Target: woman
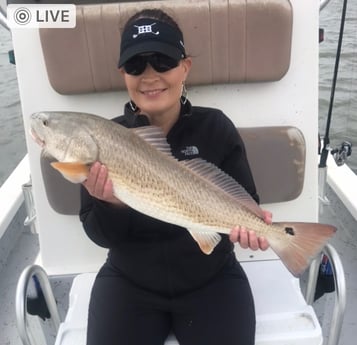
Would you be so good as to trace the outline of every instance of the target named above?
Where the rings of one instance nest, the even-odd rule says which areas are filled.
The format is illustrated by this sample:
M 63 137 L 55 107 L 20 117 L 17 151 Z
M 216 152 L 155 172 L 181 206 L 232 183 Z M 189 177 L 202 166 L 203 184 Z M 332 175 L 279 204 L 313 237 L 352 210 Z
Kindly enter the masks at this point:
M 254 304 L 248 281 L 234 254 L 232 242 L 239 242 L 243 248 L 265 249 L 269 246 L 266 240 L 243 228 L 234 228 L 229 236 L 223 235 L 221 241 L 210 255 L 203 254 L 188 232 L 180 227 L 153 219 L 130 208 L 114 196 L 112 183 L 108 176 L 106 167 L 97 162 L 93 166 L 82 190 L 82 204 L 80 215 L 85 231 L 94 242 L 109 249 L 108 259 L 99 272 L 93 287 L 89 309 L 87 345 L 115 344 L 148 345 L 162 345 L 169 333 L 173 332 L 181 345 L 221 345 L 254 344 L 255 324 Z M 160 127 L 166 135 L 174 156 L 180 160 L 200 157 L 216 165 L 243 185 L 257 202 L 258 198 L 242 141 L 234 125 L 220 110 L 209 108 L 191 106 L 186 97 L 185 82 L 193 62 L 186 54 L 181 31 L 173 19 L 161 10 L 144 10 L 130 18 L 123 30 L 120 54 L 119 69 L 124 78 L 130 99 L 124 110 L 124 115 L 113 120 L 127 127 L 154 125 Z M 271 215 L 266 212 L 266 221 L 271 222 Z

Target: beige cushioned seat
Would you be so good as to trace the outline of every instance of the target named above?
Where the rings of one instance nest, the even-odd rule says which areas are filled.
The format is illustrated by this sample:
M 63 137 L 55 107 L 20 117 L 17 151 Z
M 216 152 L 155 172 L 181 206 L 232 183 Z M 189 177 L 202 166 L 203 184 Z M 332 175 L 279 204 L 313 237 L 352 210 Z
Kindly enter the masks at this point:
M 77 21 L 75 29 L 41 29 L 40 34 L 49 80 L 53 88 L 61 94 L 69 94 L 99 92 L 124 89 L 124 84 L 116 69 L 119 53 L 121 31 L 127 19 L 141 8 L 162 8 L 175 18 L 183 31 L 187 53 L 193 58 L 195 67 L 191 72 L 188 81 L 188 85 L 215 84 L 219 83 L 275 81 L 281 79 L 288 70 L 290 62 L 292 27 L 292 10 L 289 0 L 181 0 L 179 1 L 154 1 L 138 3 L 120 3 L 77 6 Z

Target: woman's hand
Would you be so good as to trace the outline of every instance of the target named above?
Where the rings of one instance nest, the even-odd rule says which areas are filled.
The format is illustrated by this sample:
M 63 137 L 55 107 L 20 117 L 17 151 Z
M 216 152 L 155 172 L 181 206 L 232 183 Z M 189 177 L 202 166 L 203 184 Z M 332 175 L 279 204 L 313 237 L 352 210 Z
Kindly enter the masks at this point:
M 108 172 L 107 167 L 96 161 L 91 167 L 87 180 L 83 182 L 83 185 L 87 190 L 90 195 L 96 198 L 109 203 L 117 205 L 125 205 L 124 203 L 114 196 L 113 191 L 113 186 L 112 182 L 108 177 Z
M 244 227 L 236 227 L 231 230 L 230 236 L 230 240 L 234 243 L 235 242 L 239 242 L 241 247 L 245 249 L 249 248 L 253 250 L 266 250 L 269 248 L 269 244 L 267 240 L 263 237 L 257 237 L 254 231 L 248 230 Z M 272 224 L 272 214 L 268 211 L 264 211 L 264 221 L 268 224 Z

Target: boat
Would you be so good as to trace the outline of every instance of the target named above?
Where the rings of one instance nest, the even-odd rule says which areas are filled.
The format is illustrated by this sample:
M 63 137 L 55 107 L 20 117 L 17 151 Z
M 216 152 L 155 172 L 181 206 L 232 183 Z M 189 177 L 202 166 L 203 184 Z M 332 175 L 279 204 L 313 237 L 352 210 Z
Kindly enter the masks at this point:
M 274 221 L 326 222 L 338 226 L 337 234 L 312 263 L 308 271 L 300 278 L 293 277 L 272 250 L 258 253 L 236 247 L 236 254 L 248 275 L 253 291 L 257 314 L 256 345 L 311 345 L 315 344 L 348 345 L 355 341 L 355 295 L 357 277 L 353 265 L 356 261 L 353 251 L 357 242 L 355 233 L 357 216 L 357 177 L 344 162 L 351 149 L 347 143 L 335 151 L 322 143 L 324 150 L 319 150 L 318 129 L 318 49 L 319 13 L 330 1 L 308 0 L 254 0 L 140 1 L 72 1 L 76 6 L 76 24 L 74 28 L 11 28 L 28 153 L 0 189 L 0 246 L 17 249 L 5 255 L 7 263 L 0 273 L 0 291 L 7 305 L 1 309 L 0 340 L 7 344 L 85 345 L 86 318 L 91 286 L 96 273 L 106 257 L 106 251 L 96 246 L 85 236 L 78 218 L 78 186 L 67 183 L 50 166 L 28 134 L 29 118 L 32 113 L 45 110 L 77 111 L 98 114 L 106 118 L 117 117 L 128 98 L 116 69 L 120 26 L 137 8 L 158 6 L 172 12 L 182 26 L 188 50 L 193 57 L 194 68 L 189 80 L 189 97 L 192 103 L 221 108 L 238 127 L 246 143 L 248 155 L 263 206 L 274 214 Z M 333 286 L 326 302 L 325 296 L 316 301 L 316 287 L 325 274 Z M 3 26 L 10 26 L 3 3 L 0 19 Z M 164 345 L 178 345 L 176 338 L 171 334 Z M 321 164 L 321 152 L 326 152 L 327 164 Z M 23 231 L 22 220 L 24 216 L 27 230 Z M 9 292 L 16 285 L 16 295 Z M 7 1 L 15 6 L 19 1 Z M 21 270 L 16 274 L 15 266 Z M 356 240 L 348 243 L 347 238 Z

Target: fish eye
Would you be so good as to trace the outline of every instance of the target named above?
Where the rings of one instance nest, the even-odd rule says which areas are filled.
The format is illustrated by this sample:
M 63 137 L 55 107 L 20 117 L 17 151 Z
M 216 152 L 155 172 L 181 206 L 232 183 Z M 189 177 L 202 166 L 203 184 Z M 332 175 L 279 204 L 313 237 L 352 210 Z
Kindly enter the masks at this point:
M 42 122 L 45 127 L 49 126 L 48 125 L 48 120 L 47 119 L 43 119 Z

